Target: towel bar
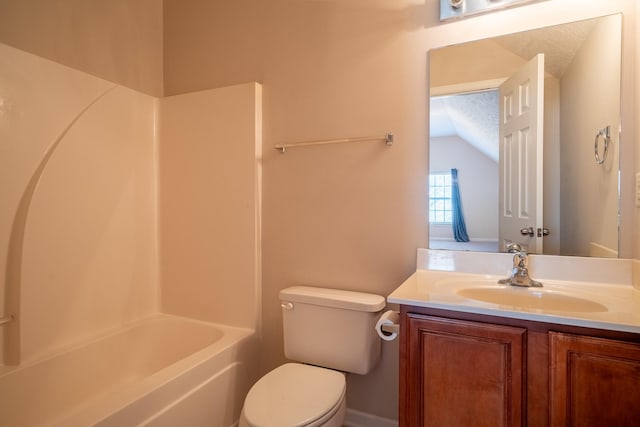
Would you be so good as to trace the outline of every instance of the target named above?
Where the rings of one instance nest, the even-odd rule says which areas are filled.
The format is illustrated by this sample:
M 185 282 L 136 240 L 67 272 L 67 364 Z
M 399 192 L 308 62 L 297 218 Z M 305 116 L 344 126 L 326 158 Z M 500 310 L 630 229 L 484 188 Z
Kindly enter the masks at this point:
M 594 151 L 596 164 L 601 165 L 606 161 L 609 145 L 611 137 L 611 132 L 610 130 L 611 126 L 607 126 L 604 128 L 600 129 L 597 133 L 595 137 Z M 598 144 L 599 146 L 599 138 L 602 136 L 604 144 L 602 158 L 600 158 Z
M 344 138 L 328 140 L 318 140 L 292 143 L 276 145 L 274 148 L 282 153 L 285 152 L 287 148 L 292 148 L 305 146 L 320 145 L 332 144 L 341 143 L 360 142 L 365 141 L 384 141 L 388 146 L 392 145 L 394 141 L 394 137 L 393 133 L 389 132 L 382 136 L 372 136 L 352 138 Z

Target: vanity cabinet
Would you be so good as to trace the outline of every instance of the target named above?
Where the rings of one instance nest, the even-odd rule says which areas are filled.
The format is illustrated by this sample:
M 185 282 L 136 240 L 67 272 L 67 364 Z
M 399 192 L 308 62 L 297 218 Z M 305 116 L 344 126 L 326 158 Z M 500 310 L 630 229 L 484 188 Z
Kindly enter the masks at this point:
M 401 306 L 400 365 L 400 427 L 517 426 L 640 426 L 640 338 L 635 334 L 608 331 L 419 307 Z
M 409 411 L 413 416 L 408 425 L 462 426 L 493 427 L 521 425 L 524 382 L 526 329 L 427 316 L 411 315 L 409 319 L 409 348 L 407 354 L 409 390 Z
M 550 418 L 552 426 L 640 426 L 640 345 L 619 341 L 551 332 L 550 337 L 551 377 L 551 409 Z

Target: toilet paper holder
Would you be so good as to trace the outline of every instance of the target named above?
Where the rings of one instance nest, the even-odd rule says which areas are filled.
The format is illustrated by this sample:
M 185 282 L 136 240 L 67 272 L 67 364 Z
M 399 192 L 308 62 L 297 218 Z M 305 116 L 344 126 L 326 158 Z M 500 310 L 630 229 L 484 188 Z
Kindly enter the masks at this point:
M 375 326 L 376 332 L 381 339 L 385 341 L 392 341 L 397 338 L 400 332 L 400 319 L 399 312 L 392 310 L 386 310 L 379 318 Z
M 400 332 L 400 325 L 398 324 L 384 324 L 379 328 L 384 332 L 390 334 L 396 334 Z

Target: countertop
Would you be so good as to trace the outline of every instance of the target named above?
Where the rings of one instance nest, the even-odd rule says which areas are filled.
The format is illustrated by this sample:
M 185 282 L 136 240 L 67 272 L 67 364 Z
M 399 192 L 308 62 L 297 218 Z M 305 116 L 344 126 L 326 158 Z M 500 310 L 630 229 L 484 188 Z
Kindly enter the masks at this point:
M 475 273 L 418 268 L 412 275 L 387 297 L 387 302 L 398 304 L 528 320 L 634 333 L 640 333 L 640 291 L 631 284 L 631 280 L 614 283 L 599 281 L 592 282 L 581 280 L 555 280 L 536 277 L 532 274 L 533 278 L 543 283 L 543 288 L 524 288 L 505 285 L 501 286 L 496 282 L 508 275 Z M 438 252 L 437 257 L 441 262 L 443 254 Z M 508 264 L 504 270 L 509 271 Z

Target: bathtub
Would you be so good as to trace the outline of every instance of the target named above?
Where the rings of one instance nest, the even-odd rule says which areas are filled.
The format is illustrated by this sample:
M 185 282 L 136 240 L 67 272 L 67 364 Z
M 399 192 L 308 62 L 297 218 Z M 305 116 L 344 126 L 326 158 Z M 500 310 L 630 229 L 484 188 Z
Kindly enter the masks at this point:
M 193 426 L 228 427 L 233 425 L 239 417 L 244 397 L 255 378 L 255 335 L 252 330 L 230 327 L 166 315 L 155 315 L 119 330 L 38 361 L 4 371 L 0 376 L 0 426 L 7 427 L 37 426 L 118 426 Z

